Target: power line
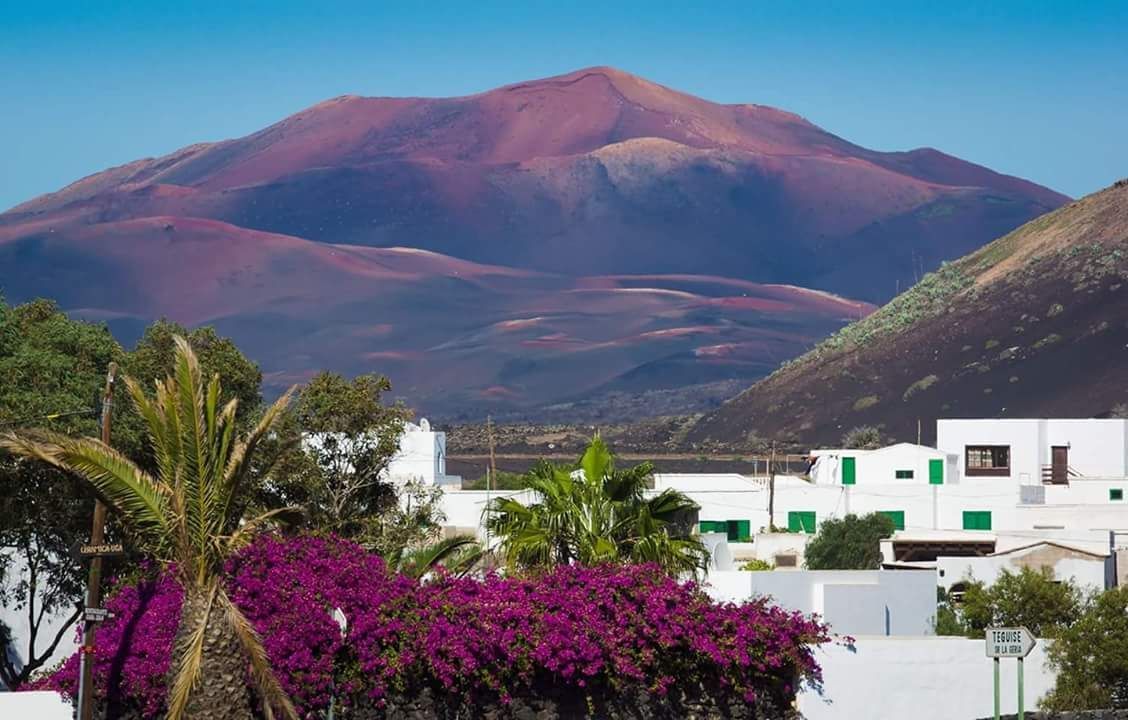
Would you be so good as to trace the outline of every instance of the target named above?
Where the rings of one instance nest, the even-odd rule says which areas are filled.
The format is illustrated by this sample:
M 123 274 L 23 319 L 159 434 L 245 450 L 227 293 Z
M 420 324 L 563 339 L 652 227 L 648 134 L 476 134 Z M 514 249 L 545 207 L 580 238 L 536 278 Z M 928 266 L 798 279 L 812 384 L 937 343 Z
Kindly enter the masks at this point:
M 84 415 L 92 417 L 96 416 L 98 411 L 96 407 L 87 409 L 61 412 L 30 416 L 10 421 L 0 422 L 0 427 L 6 427 L 23 425 L 40 420 L 46 420 L 51 421 L 68 417 Z

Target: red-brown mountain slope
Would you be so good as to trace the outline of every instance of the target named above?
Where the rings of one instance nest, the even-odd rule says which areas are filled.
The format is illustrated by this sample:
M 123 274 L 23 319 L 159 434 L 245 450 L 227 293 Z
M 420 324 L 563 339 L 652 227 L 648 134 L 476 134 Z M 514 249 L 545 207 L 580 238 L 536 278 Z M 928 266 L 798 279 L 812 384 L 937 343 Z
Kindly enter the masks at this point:
M 341 246 L 243 229 L 217 221 L 165 216 L 42 231 L 26 237 L 0 227 L 0 267 L 20 269 L 5 276 L 4 287 L 10 297 L 25 298 L 49 291 L 65 308 L 85 318 L 104 320 L 128 336 L 150 318 L 166 316 L 190 325 L 211 323 L 237 339 L 247 353 L 262 363 L 270 387 L 281 388 L 327 366 L 350 374 L 378 370 L 392 376 L 397 392 L 428 412 L 471 416 L 488 409 L 506 411 L 579 397 L 604 388 L 633 393 L 695 385 L 724 379 L 758 377 L 839 326 L 872 310 L 872 306 L 801 288 L 702 276 L 563 276 L 473 263 L 418 249 Z

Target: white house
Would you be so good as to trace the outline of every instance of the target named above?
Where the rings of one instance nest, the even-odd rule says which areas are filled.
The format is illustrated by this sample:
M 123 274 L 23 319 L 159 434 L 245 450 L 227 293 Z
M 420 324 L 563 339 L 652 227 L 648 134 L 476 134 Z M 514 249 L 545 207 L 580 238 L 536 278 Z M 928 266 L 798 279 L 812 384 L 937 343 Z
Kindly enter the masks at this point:
M 959 475 L 967 480 L 1007 482 L 1029 485 L 1044 483 L 1065 484 L 1076 478 L 1110 478 L 1124 480 L 1128 475 L 1128 419 L 939 419 L 937 423 L 937 449 L 956 457 Z
M 950 480 L 956 470 L 956 457 L 931 447 L 906 443 L 901 443 L 873 450 L 818 449 L 810 452 L 815 461 L 809 474 L 815 483 L 836 485 L 875 484 L 910 481 L 918 483 L 943 484 L 946 477 Z
M 394 482 L 418 481 L 424 484 L 454 487 L 461 487 L 461 476 L 446 475 L 446 438 L 444 432 L 433 430 L 425 417 L 417 424 L 405 421 L 396 454 L 390 460 L 383 477 Z M 310 434 L 303 437 L 303 443 L 306 448 L 318 448 L 328 436 L 324 434 Z M 371 441 L 376 440 L 373 434 Z
M 417 424 L 409 422 L 405 423 L 399 446 L 399 451 L 390 462 L 387 471 L 388 477 L 393 480 L 419 479 L 425 484 L 457 487 L 461 486 L 461 477 L 446 474 L 446 437 L 444 432 L 433 430 L 425 417 Z

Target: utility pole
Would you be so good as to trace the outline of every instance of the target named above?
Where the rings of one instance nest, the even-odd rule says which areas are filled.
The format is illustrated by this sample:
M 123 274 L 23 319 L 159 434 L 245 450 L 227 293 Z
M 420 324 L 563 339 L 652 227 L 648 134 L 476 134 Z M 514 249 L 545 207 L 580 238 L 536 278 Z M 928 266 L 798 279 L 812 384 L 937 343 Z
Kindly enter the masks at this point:
M 774 521 L 774 505 L 775 483 L 775 444 L 773 441 L 770 458 L 768 464 L 769 486 L 769 501 L 768 505 L 769 519 L 769 532 L 774 532 L 775 528 Z
M 486 482 L 486 508 L 488 513 L 490 506 L 492 485 L 496 480 L 495 442 L 492 423 L 492 418 L 489 414 L 487 417 L 487 431 L 488 437 L 490 465 L 487 469 Z M 487 516 L 486 533 L 486 552 L 490 552 L 490 538 L 488 520 Z
M 80 649 L 80 682 L 78 702 L 78 720 L 93 720 L 93 707 L 92 669 L 94 649 L 94 629 L 97 623 L 85 618 L 84 612 L 84 626 L 82 647 Z M 108 369 L 102 403 L 101 416 L 101 440 L 105 445 L 110 445 L 113 393 L 117 370 L 117 363 L 111 362 Z M 102 556 L 91 557 L 85 605 L 87 609 L 101 607 L 101 592 Z M 96 499 L 95 503 L 90 542 L 91 546 L 104 544 L 105 525 L 107 509 L 100 499 Z

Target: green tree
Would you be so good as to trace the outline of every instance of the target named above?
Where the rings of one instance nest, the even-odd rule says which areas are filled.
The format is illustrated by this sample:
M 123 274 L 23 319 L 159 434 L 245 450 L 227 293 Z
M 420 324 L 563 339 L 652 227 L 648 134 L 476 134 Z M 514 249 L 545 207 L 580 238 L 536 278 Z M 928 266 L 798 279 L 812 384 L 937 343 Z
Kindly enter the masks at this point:
M 1066 711 L 1113 708 L 1128 709 L 1128 588 L 1121 587 L 1103 592 L 1090 601 L 1074 623 L 1059 631 L 1056 639 L 1047 649 L 1049 663 L 1057 672 L 1055 687 L 1040 703 L 1044 710 Z
M 689 572 L 706 567 L 708 553 L 699 540 L 691 534 L 692 516 L 700 507 L 683 494 L 669 489 L 649 496 L 647 491 L 652 478 L 652 467 L 648 462 L 623 471 L 615 468 L 613 456 L 597 435 L 575 466 L 558 466 L 542 460 L 526 475 L 525 484 L 536 500 L 527 506 L 513 497 L 495 498 L 487 510 L 487 526 L 501 541 L 500 550 L 509 566 L 532 568 L 575 562 L 590 564 L 613 562 L 655 562 L 671 573 Z
M 173 322 L 161 318 L 148 326 L 134 348 L 125 354 L 122 364 L 123 372 L 138 381 L 143 387 L 151 389 L 156 382 L 162 380 L 173 372 L 176 364 L 176 337 L 185 338 L 197 357 L 204 377 L 219 376 L 222 387 L 221 404 L 233 399 L 239 400 L 236 420 L 238 429 L 245 431 L 252 427 L 262 411 L 261 372 L 258 366 L 241 352 L 232 340 L 218 336 L 213 327 L 206 326 L 188 330 Z M 114 447 L 136 460 L 148 471 L 155 470 L 146 439 L 146 424 L 131 405 L 123 403 L 115 410 L 113 441 Z
M 873 426 L 859 426 L 851 429 L 844 434 L 841 441 L 843 447 L 849 449 L 876 449 L 881 447 L 885 444 L 884 439 L 879 429 Z
M 0 643 L 0 681 L 15 690 L 48 660 L 79 616 L 85 568 L 70 556 L 70 547 L 89 536 L 94 494 L 68 474 L 46 465 L 24 463 L 5 453 L 0 453 L 0 601 L 5 607 L 26 612 L 31 630 L 14 649 L 24 662 L 18 664 L 6 650 L 11 639 L 4 627 L 0 631 L 7 639 Z M 0 299 L 0 431 L 32 422 L 67 434 L 97 434 L 96 408 L 109 362 L 121 359 L 122 351 L 105 326 L 69 320 L 53 303 L 42 299 L 12 308 Z M 44 626 L 58 613 L 66 618 L 55 632 L 48 634 Z
M 937 604 L 935 626 L 935 634 L 939 636 L 963 636 L 967 634 L 967 629 L 963 622 L 957 606 L 943 587 L 937 587 Z
M 265 705 L 296 720 L 297 714 L 270 667 L 262 643 L 247 619 L 228 597 L 222 583 L 223 562 L 268 522 L 271 514 L 244 521 L 234 502 L 258 446 L 289 401 L 289 392 L 265 412 L 257 425 L 246 436 L 236 433 L 237 398 L 221 405 L 222 385 L 216 376 L 205 386 L 197 358 L 186 340 L 176 337 L 176 372 L 157 385 L 155 398 L 150 398 L 138 382 L 127 376 L 124 381 L 139 415 L 144 419 L 157 472 L 150 474 L 119 452 L 92 438 L 75 438 L 51 431 L 8 432 L 0 438 L 0 446 L 18 455 L 71 472 L 89 483 L 123 521 L 136 545 L 157 560 L 174 568 L 185 595 L 175 647 L 169 702 L 169 720 L 184 718 L 253 718 L 253 711 L 243 678 L 249 663 L 257 690 Z
M 1024 566 L 1017 574 L 1004 569 L 992 585 L 986 587 L 982 582 L 969 581 L 964 592 L 960 612 L 969 637 L 982 638 L 986 628 L 996 626 L 1024 626 L 1038 637 L 1053 637 L 1076 620 L 1083 606 L 1082 594 L 1074 583 L 1055 581 L 1051 568 L 1042 567 L 1039 571 Z
M 355 539 L 383 554 L 434 534 L 438 527 L 434 517 L 439 507 L 440 490 L 409 482 L 399 489 L 385 476 L 389 464 L 398 451 L 404 425 L 411 415 L 402 405 L 385 405 L 382 398 L 391 388 L 386 376 L 362 375 L 350 381 L 335 373 L 323 372 L 314 377 L 300 392 L 293 408 L 280 425 L 279 438 L 286 438 L 271 481 L 264 489 L 259 503 L 267 507 L 289 504 L 303 507 L 310 527 Z
M 850 513 L 841 519 L 831 519 L 822 523 L 816 535 L 808 544 L 805 552 L 806 566 L 811 570 L 878 569 L 881 565 L 880 540 L 891 536 L 895 528 L 892 520 L 884 514 L 873 513 L 862 517 Z

